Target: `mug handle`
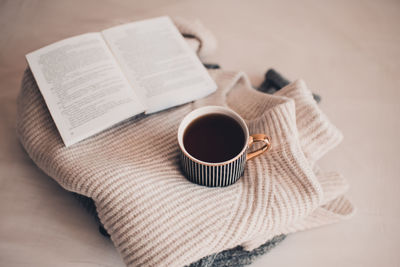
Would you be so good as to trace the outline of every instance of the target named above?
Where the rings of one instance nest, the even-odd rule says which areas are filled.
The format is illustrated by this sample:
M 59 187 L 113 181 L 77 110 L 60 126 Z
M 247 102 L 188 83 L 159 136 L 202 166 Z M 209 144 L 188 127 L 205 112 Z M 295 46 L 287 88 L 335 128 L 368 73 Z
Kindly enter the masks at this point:
M 263 142 L 264 144 L 263 146 L 255 151 L 248 153 L 247 152 L 246 161 L 251 159 L 267 151 L 271 148 L 271 138 L 268 136 L 264 134 L 254 134 L 249 137 L 249 141 L 248 145 L 249 149 L 254 143 L 259 142 Z

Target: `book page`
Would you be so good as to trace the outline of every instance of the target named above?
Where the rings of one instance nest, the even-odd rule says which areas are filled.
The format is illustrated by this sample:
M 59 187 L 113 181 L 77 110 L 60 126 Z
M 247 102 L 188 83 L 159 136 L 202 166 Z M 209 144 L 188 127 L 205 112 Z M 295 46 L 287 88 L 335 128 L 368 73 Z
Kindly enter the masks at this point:
M 169 17 L 160 17 L 158 18 L 130 23 L 108 29 L 103 31 L 103 36 L 131 84 L 134 89 L 146 103 L 147 108 L 146 113 L 156 112 L 171 107 L 189 102 L 206 96 L 215 91 L 217 87 L 215 83 L 210 76 L 196 55 L 189 47 Z
M 100 33 L 88 33 L 57 42 L 26 55 L 27 60 L 46 103 L 56 125 L 66 146 L 72 145 L 121 121 L 135 115 L 143 112 L 145 108 L 141 103 L 122 73 Z

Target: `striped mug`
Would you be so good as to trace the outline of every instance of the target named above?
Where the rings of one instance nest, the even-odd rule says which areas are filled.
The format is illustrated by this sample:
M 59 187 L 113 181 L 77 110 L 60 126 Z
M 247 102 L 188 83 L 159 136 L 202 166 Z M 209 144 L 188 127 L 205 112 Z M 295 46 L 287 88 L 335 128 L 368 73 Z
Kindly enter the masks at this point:
M 246 161 L 251 159 L 269 150 L 271 146 L 271 138 L 264 134 L 259 134 L 249 135 L 249 130 L 244 120 L 235 112 L 228 108 L 220 106 L 206 106 L 194 110 L 184 117 L 178 129 L 178 142 L 180 149 L 180 159 L 182 170 L 189 181 L 200 185 L 212 187 L 221 187 L 228 186 L 235 183 L 243 174 L 245 167 Z M 207 162 L 191 155 L 185 147 L 184 138 L 185 132 L 188 128 L 195 120 L 208 115 L 216 115 L 214 114 L 228 116 L 234 120 L 239 125 L 244 137 L 243 145 L 240 144 L 241 151 L 229 159 L 221 162 Z M 248 153 L 248 149 L 256 142 L 263 143 L 261 148 Z

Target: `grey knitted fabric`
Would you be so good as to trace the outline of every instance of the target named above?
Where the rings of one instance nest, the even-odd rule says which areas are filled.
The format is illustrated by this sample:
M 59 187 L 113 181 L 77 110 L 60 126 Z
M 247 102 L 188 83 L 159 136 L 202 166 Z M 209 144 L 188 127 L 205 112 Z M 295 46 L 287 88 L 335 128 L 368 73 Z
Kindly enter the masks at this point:
M 286 235 L 279 235 L 257 248 L 251 251 L 246 251 L 240 246 L 211 255 L 203 258 L 196 262 L 189 265 L 189 267 L 219 267 L 226 266 L 239 267 L 251 264 L 257 257 L 266 253 L 276 246 L 278 244 L 285 239 Z

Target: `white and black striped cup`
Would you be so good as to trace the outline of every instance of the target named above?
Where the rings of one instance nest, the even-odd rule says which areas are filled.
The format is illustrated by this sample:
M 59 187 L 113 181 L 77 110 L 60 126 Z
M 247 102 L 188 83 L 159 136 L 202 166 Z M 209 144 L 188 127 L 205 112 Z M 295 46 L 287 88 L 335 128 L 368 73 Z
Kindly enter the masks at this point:
M 228 108 L 220 106 L 206 106 L 194 110 L 185 116 L 180 125 L 178 131 L 178 141 L 181 153 L 180 158 L 182 169 L 189 181 L 202 185 L 212 187 L 222 187 L 230 185 L 236 182 L 243 174 L 245 167 L 246 161 L 255 157 L 269 150 L 271 146 L 271 138 L 264 134 L 255 134 L 250 136 L 248 128 L 244 120 L 235 112 Z M 239 154 L 238 154 L 231 159 L 223 162 L 212 163 L 203 161 L 196 158 L 189 154 L 185 148 L 183 140 L 184 134 L 186 129 L 193 121 L 202 116 L 208 115 L 211 114 L 222 114 L 230 117 L 237 121 L 241 127 L 245 137 L 245 141 L 242 149 Z M 262 142 L 264 146 L 254 151 L 248 153 L 248 149 L 256 142 Z

